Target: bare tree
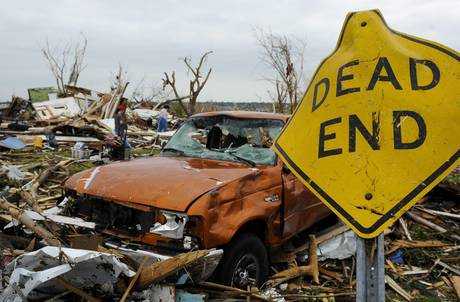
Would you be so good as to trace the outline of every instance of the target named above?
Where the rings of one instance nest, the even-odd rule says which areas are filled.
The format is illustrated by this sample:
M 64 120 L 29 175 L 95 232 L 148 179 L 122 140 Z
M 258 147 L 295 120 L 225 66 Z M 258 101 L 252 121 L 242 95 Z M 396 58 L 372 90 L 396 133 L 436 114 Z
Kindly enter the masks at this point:
M 47 62 L 56 82 L 59 94 L 64 95 L 67 93 L 66 89 L 66 85 L 76 85 L 81 73 L 86 67 L 84 64 L 84 60 L 86 52 L 87 42 L 86 37 L 82 36 L 82 40 L 76 43 L 69 43 L 62 47 L 56 46 L 52 47 L 47 39 L 45 46 L 41 50 L 42 54 Z
M 269 94 L 273 101 L 277 103 L 277 110 L 283 113 L 284 103 L 289 102 L 289 110 L 292 113 L 301 98 L 303 90 L 304 64 L 304 57 L 306 46 L 306 42 L 298 38 L 285 35 L 274 34 L 270 31 L 265 31 L 261 29 L 255 29 L 255 35 L 258 43 L 262 50 L 261 61 L 272 70 L 274 74 L 263 78 L 272 84 L 273 88 Z
M 111 86 L 110 88 L 112 93 L 117 94 L 121 94 L 125 90 L 127 85 L 129 84 L 128 79 L 128 75 L 127 71 L 124 70 L 123 66 L 119 63 L 117 71 L 112 74 L 111 81 Z
M 162 85 L 155 83 L 147 84 L 144 77 L 139 81 L 138 81 L 132 92 L 131 97 L 135 102 L 146 102 L 151 103 L 155 101 L 160 102 L 166 100 L 169 95 L 162 89 Z
M 209 68 L 204 77 L 202 73 L 202 68 L 205 63 L 206 65 L 207 58 L 213 51 L 208 51 L 201 56 L 201 58 L 196 67 L 192 67 L 192 61 L 190 57 L 183 58 L 183 62 L 184 62 L 191 77 L 189 81 L 189 99 L 188 108 L 183 104 L 182 99 L 185 97 L 181 97 L 177 89 L 176 82 L 175 71 L 172 71 L 170 75 L 165 71 L 163 81 L 163 89 L 170 87 L 174 94 L 174 95 L 181 105 L 187 116 L 194 114 L 196 110 L 196 104 L 198 97 L 208 80 L 212 71 L 212 68 Z
M 276 79 L 274 83 L 275 85 L 274 93 L 271 89 L 267 90 L 267 93 L 269 97 L 272 101 L 274 105 L 274 111 L 279 113 L 283 113 L 285 109 L 285 105 L 287 100 L 287 90 L 285 84 L 281 81 L 277 79 Z
M 170 76 L 167 72 L 164 72 L 164 77 L 162 80 L 163 84 L 162 85 L 163 90 L 165 90 L 168 85 L 171 89 L 175 97 L 178 101 L 182 109 L 187 116 L 191 116 L 187 109 L 184 103 L 183 102 L 183 97 L 180 97 L 176 86 L 176 82 L 175 71 L 172 71 Z

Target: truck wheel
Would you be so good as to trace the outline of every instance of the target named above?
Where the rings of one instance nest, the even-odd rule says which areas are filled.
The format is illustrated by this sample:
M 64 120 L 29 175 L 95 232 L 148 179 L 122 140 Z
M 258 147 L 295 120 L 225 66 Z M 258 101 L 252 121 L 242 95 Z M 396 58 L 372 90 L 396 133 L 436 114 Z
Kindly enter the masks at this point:
M 233 240 L 228 247 L 224 249 L 223 261 L 219 273 L 221 281 L 231 286 L 243 289 L 247 289 L 247 286 L 259 286 L 263 284 L 267 278 L 268 274 L 268 258 L 266 248 L 260 239 L 254 235 L 250 234 L 242 234 Z

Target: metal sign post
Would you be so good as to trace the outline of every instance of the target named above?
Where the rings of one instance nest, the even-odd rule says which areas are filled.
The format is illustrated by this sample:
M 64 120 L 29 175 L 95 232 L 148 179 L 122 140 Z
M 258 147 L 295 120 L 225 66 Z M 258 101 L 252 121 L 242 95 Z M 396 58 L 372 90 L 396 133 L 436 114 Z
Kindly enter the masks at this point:
M 367 239 L 357 236 L 356 267 L 356 301 L 361 302 L 385 302 L 385 283 L 384 260 L 384 236 L 382 232 L 377 238 Z

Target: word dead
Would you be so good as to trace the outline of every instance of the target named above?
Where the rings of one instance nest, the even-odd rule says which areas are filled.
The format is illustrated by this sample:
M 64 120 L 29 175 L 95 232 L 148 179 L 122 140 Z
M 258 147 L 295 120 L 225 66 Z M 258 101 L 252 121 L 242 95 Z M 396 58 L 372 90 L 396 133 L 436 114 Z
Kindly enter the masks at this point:
M 363 89 L 370 91 L 374 89 L 378 84 L 378 82 L 389 82 L 395 90 L 404 90 L 392 67 L 387 57 L 380 57 L 376 64 L 372 75 L 366 87 L 358 87 L 353 84 L 354 74 L 350 72 L 349 68 L 360 64 L 359 60 L 353 60 L 339 67 L 337 72 L 336 91 L 335 96 L 338 97 L 352 93 L 360 92 Z M 440 80 L 441 73 L 437 65 L 433 62 L 429 60 L 409 58 L 409 66 L 410 88 L 413 90 L 429 90 L 437 86 Z M 329 78 L 324 77 L 315 84 L 312 102 L 312 112 L 318 109 L 326 99 L 329 93 L 331 82 Z M 428 83 L 420 83 L 418 73 L 421 70 L 420 65 L 427 67 L 430 71 L 432 75 L 432 80 Z

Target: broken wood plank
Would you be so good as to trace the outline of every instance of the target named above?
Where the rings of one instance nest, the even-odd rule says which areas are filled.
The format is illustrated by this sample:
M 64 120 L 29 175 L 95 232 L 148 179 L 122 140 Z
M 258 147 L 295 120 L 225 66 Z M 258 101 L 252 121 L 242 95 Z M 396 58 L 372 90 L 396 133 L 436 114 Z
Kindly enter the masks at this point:
M 136 273 L 132 278 L 120 301 L 120 302 L 124 302 L 128 296 L 130 292 L 134 286 L 139 277 L 140 274 L 147 262 L 149 258 L 150 257 L 145 256 L 140 265 Z
M 55 165 L 48 168 L 40 174 L 40 176 L 35 180 L 33 182 L 31 186 L 31 193 L 33 197 L 35 197 L 37 193 L 38 188 L 45 182 L 52 173 L 58 169 L 66 166 L 70 164 L 75 161 L 74 159 L 70 159 L 68 160 L 64 160 L 59 162 Z
M 411 219 L 434 230 L 438 232 L 443 233 L 447 232 L 448 231 L 444 228 L 416 214 L 411 211 L 410 211 L 406 213 Z
M 410 241 L 400 240 L 396 240 L 392 242 L 391 243 L 390 247 L 388 250 L 385 254 L 390 254 L 399 249 L 400 248 L 429 248 L 444 247 L 449 246 L 449 244 L 439 241 L 435 240 L 421 241 Z
M 48 201 L 54 200 L 62 197 L 64 195 L 60 194 L 56 194 L 56 195 L 46 197 L 38 199 L 37 198 L 37 203 L 42 203 Z
M 454 288 L 458 298 L 460 301 L 460 276 L 452 276 L 451 275 L 450 280 Z
M 446 248 L 443 250 L 446 254 L 447 253 L 460 249 L 460 245 L 457 245 L 452 247 Z
M 344 225 L 330 231 L 325 234 L 318 236 L 318 239 L 317 237 L 316 241 L 318 245 L 339 235 L 349 230 L 350 229 L 348 226 Z
M 61 277 L 57 277 L 55 280 L 62 286 L 68 290 L 91 302 L 98 302 L 103 301 L 88 294 L 84 291 L 74 286 Z
M 436 215 L 447 217 L 455 219 L 460 220 L 460 214 L 456 214 L 447 212 L 439 211 L 437 210 L 427 209 L 423 207 L 417 207 L 417 209 L 431 214 Z
M 342 282 L 344 281 L 341 274 L 337 272 L 333 271 L 331 271 L 323 267 L 319 266 L 318 272 L 324 275 L 328 276 L 336 280 L 341 283 Z
M 385 275 L 385 280 L 386 284 L 387 284 L 401 296 L 408 301 L 412 301 L 412 296 L 395 282 L 389 275 Z
M 417 269 L 415 270 L 405 271 L 398 273 L 401 275 L 413 275 L 422 274 L 426 274 L 430 272 L 430 270 L 424 269 Z
M 285 298 L 289 298 L 288 301 L 311 301 L 309 300 L 318 301 L 317 298 L 321 298 L 320 302 L 321 301 L 336 301 L 334 298 L 337 297 L 354 296 L 357 294 L 354 292 L 341 292 L 339 293 L 323 293 L 315 295 L 299 293 L 300 294 L 283 294 L 282 297 Z M 350 299 L 344 299 L 344 301 L 348 301 Z M 337 301 L 342 301 L 342 300 L 337 299 Z
M 412 241 L 412 238 L 407 226 L 406 221 L 405 223 L 404 217 L 403 219 L 402 217 L 398 219 L 399 222 L 403 230 L 406 237 L 409 241 Z
M 51 302 L 64 301 L 66 300 L 59 299 L 69 294 L 70 293 L 72 292 L 68 290 L 69 291 L 64 291 L 64 292 L 54 296 L 55 297 L 53 297 L 49 299 L 44 301 L 45 302 Z
M 209 282 L 201 282 L 200 285 L 206 287 L 217 289 L 221 291 L 229 291 L 241 294 L 246 296 L 250 296 L 264 301 L 270 301 L 270 300 L 261 295 L 248 291 L 237 288 L 232 287 L 215 283 Z
M 456 274 L 456 275 L 460 275 L 460 270 L 457 269 L 443 262 L 439 259 L 438 258 L 435 262 L 435 265 L 439 265 L 452 272 Z
M 140 288 L 144 288 L 152 283 L 160 281 L 165 278 L 173 274 L 183 268 L 194 263 L 209 254 L 209 250 L 199 250 L 196 251 L 180 254 L 171 258 L 162 261 L 156 262 L 147 267 L 144 267 L 139 276 L 138 281 Z
M 314 283 L 319 284 L 319 274 L 317 254 L 317 246 L 316 239 L 314 235 L 310 235 L 309 262 L 308 266 L 298 266 L 287 269 L 276 274 L 271 277 L 269 283 L 272 287 L 292 279 L 299 277 L 308 275 L 312 277 Z
M 2 197 L 0 200 L 0 207 L 9 212 L 12 217 L 19 221 L 32 231 L 38 236 L 45 240 L 47 244 L 60 247 L 61 243 L 51 232 L 37 224 L 26 214 L 21 210 L 17 208 L 12 204 Z
M 432 286 L 430 286 L 426 289 L 436 289 L 446 285 L 446 283 L 442 280 L 443 281 L 439 281 L 432 284 Z
M 343 233 L 349 230 L 350 229 L 348 226 L 344 225 L 339 227 L 335 228 L 328 232 L 319 236 L 316 240 L 316 241 L 318 245 L 326 241 Z M 308 248 L 309 244 L 310 243 L 306 243 L 290 252 L 286 255 L 284 257 L 288 259 L 293 256 L 301 252 L 303 252 Z
M 390 259 L 386 259 L 385 261 L 386 263 L 389 267 L 394 273 L 399 273 L 399 270 L 395 267 L 393 263 Z
M 438 225 L 416 214 L 411 211 L 410 211 L 406 213 L 406 214 L 415 221 L 432 229 L 441 233 L 444 233 L 449 232 L 445 228 Z M 460 236 L 459 236 L 455 234 L 451 234 L 449 235 L 452 239 L 456 240 L 460 240 Z

